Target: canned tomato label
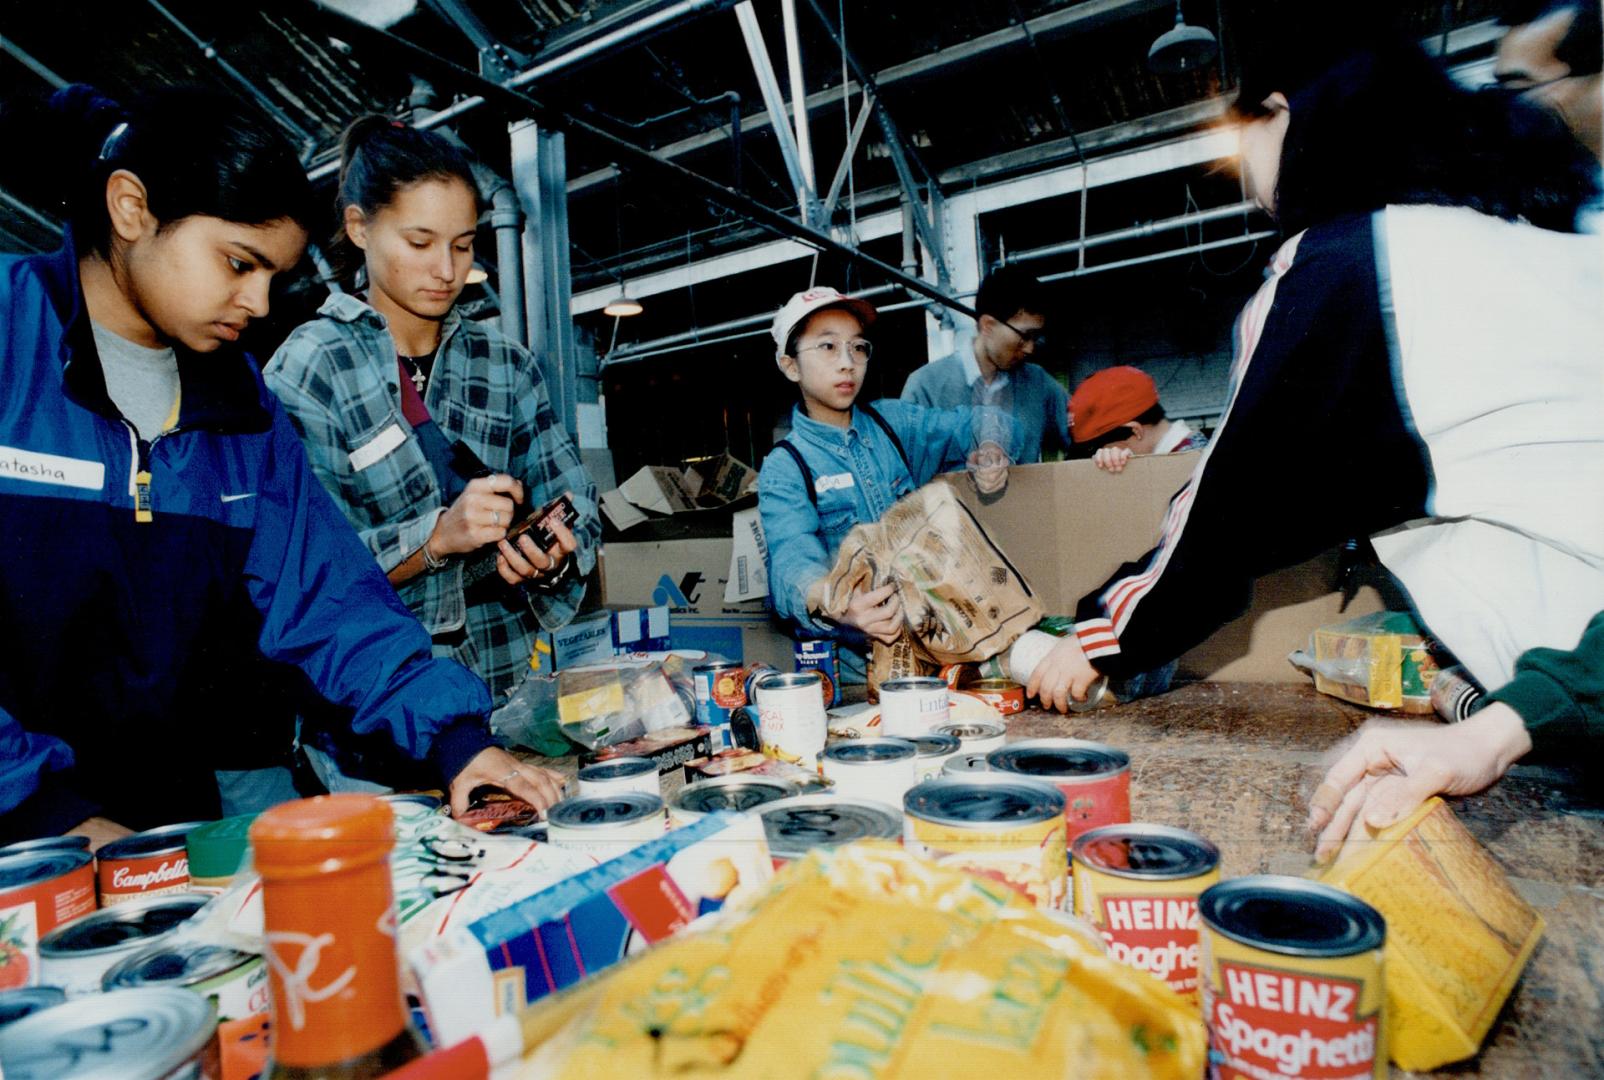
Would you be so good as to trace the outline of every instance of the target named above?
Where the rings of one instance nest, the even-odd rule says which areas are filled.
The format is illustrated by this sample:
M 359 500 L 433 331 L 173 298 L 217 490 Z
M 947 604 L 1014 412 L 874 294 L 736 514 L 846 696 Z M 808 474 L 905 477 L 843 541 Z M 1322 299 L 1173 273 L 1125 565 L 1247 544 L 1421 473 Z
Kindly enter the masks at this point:
M 1063 832 L 1063 795 L 1048 784 L 993 772 L 929 780 L 910 790 L 905 798 L 905 846 L 938 863 L 997 881 L 1021 893 L 1042 909 L 1060 908 L 1065 898 L 1067 866 Z
M 758 716 L 758 734 L 764 755 L 817 771 L 827 736 L 827 716 L 825 711 L 821 677 L 817 671 L 791 674 L 767 673 L 755 687 Z
M 1388 1076 L 1384 1018 L 1383 953 L 1386 926 L 1381 915 L 1361 900 L 1326 885 L 1299 878 L 1266 875 L 1232 879 L 1209 888 L 1201 894 L 1203 1007 L 1209 1040 L 1209 1076 L 1214 1080 L 1296 1077 L 1302 1080 L 1332 1080 Z
M 878 686 L 882 733 L 889 737 L 908 737 L 928 734 L 948 722 L 950 715 L 950 698 L 947 685 L 942 679 L 933 677 L 906 677 L 887 680 Z
M 771 856 L 778 862 L 802 858 L 815 848 L 832 848 L 863 839 L 896 840 L 902 833 L 902 817 L 894 808 L 875 801 L 847 798 L 831 794 L 798 796 L 765 804 L 756 811 L 763 822 Z
M 192 822 L 158 828 L 119 839 L 105 845 L 97 852 L 99 892 L 102 906 L 109 906 L 142 896 L 189 891 L 189 874 L 186 841 L 189 832 L 202 826 L 205 822 Z
M 936 733 L 950 735 L 959 739 L 962 751 L 966 753 L 985 753 L 1003 747 L 1006 737 L 1006 731 L 1003 725 L 982 721 L 949 723 L 936 729 Z
M 900 808 L 904 795 L 917 781 L 918 748 L 909 740 L 890 738 L 871 738 L 840 742 L 825 749 L 822 762 L 823 775 L 833 782 L 836 792 L 845 797 L 868 799 Z
M 766 804 L 790 797 L 794 794 L 789 784 L 777 779 L 728 775 L 695 782 L 687 785 L 675 793 L 668 806 L 670 825 L 676 828 L 691 824 L 707 814 L 717 811 L 745 812 Z
M 45 849 L 11 855 L 0 860 L 0 991 L 35 985 L 39 980 L 39 942 L 60 926 L 95 911 L 93 861 L 87 850 Z
M 661 784 L 657 767 L 653 761 L 642 757 L 621 757 L 606 760 L 582 767 L 577 773 L 579 796 L 604 795 L 627 791 L 635 791 L 650 795 L 660 795 Z
M 1010 679 L 983 679 L 963 687 L 960 691 L 992 706 L 1003 716 L 1013 715 L 1023 712 L 1025 705 L 1024 687 Z
M 993 770 L 1018 774 L 1049 782 L 1059 789 L 1065 797 L 1066 838 L 1069 844 L 1086 831 L 1107 825 L 1128 823 L 1130 819 L 1130 780 L 1129 757 L 1122 751 L 1102 744 L 1076 739 L 1048 738 L 1015 742 L 993 752 L 987 758 Z
M 203 1080 L 221 1075 L 214 1008 L 205 998 L 180 988 L 153 987 L 95 995 L 66 1003 L 25 1018 L 0 1031 L 0 1058 L 8 1076 L 15 1072 L 18 1077 L 135 1077 L 168 1080 Z
M 836 641 L 826 639 L 797 641 L 794 645 L 795 671 L 818 671 L 823 679 L 823 694 L 828 708 L 840 704 L 840 674 Z
M 268 973 L 263 957 L 221 946 L 190 942 L 157 945 L 133 954 L 118 962 L 105 974 L 102 985 L 106 991 L 153 986 L 180 987 L 213 999 L 219 1020 L 240 1020 L 269 1011 Z
M 575 797 L 558 802 L 547 811 L 548 842 L 555 846 L 590 854 L 600 859 L 610 858 L 663 834 L 665 830 L 665 807 L 661 796 L 637 792 L 619 792 L 601 796 Z
M 1102 827 L 1082 834 L 1072 846 L 1074 913 L 1095 925 L 1116 960 L 1165 980 L 1173 990 L 1192 1001 L 1199 1000 L 1198 895 L 1219 880 L 1219 852 L 1211 843 L 1185 830 L 1153 825 L 1131 824 Z
M 39 946 L 42 980 L 63 988 L 70 998 L 101 991 L 104 974 L 118 961 L 149 946 L 172 933 L 204 907 L 208 897 L 189 894 L 140 897 L 93 913 L 58 929 L 41 939 Z

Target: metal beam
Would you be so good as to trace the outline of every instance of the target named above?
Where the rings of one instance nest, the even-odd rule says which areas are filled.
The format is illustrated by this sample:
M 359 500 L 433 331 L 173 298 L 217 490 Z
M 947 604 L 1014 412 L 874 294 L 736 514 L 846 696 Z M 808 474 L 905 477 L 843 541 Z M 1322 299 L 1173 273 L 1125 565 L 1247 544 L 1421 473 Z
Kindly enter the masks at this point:
M 1244 243 L 1254 242 L 1279 236 L 1278 229 L 1256 231 L 1212 241 L 1102 264 L 1042 276 L 1038 280 L 1045 283 L 1089 275 L 1173 258 L 1202 253 Z
M 780 0 L 795 137 L 803 177 L 810 191 L 816 190 L 816 179 L 811 144 L 809 119 L 806 101 L 799 32 L 796 17 L 795 0 Z
M 0 202 L 15 213 L 27 219 L 40 228 L 58 238 L 65 232 L 62 224 L 40 212 L 7 191 L 0 189 Z
M 874 111 L 873 98 L 865 97 L 850 133 L 822 208 L 822 223 L 827 224 L 833 217 L 842 189 L 849 174 L 862 137 Z
M 1009 265 L 1083 251 L 1098 246 L 1151 236 L 1165 232 L 1233 217 L 1242 217 L 1245 222 L 1249 215 L 1263 212 L 1252 200 L 1245 200 L 1234 204 L 1198 211 L 1099 234 L 1080 240 L 1074 240 L 1012 253 L 998 261 L 998 265 Z
M 576 434 L 578 390 L 577 346 L 571 315 L 571 271 L 567 257 L 570 251 L 565 184 L 566 148 L 562 132 L 544 129 L 532 120 L 510 125 L 512 177 L 524 219 L 521 246 L 525 308 L 529 326 L 527 341 L 543 368 L 552 405 L 567 431 Z
M 789 176 L 796 193 L 797 206 L 804 221 L 812 224 L 814 216 L 811 212 L 812 195 L 811 182 L 803 170 L 798 144 L 785 114 L 785 105 L 756 14 L 751 0 L 742 0 L 734 8 L 753 70 Z
M 0 51 L 3 51 L 41 79 L 56 89 L 65 88 L 69 83 L 36 59 L 10 39 L 0 36 Z

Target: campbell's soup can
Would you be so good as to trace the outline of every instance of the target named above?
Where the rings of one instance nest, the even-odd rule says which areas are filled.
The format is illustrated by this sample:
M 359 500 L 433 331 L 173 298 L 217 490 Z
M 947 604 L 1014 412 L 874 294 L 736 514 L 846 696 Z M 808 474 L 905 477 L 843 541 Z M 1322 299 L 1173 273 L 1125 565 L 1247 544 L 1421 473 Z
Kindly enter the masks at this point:
M 828 708 L 841 703 L 841 684 L 837 645 L 833 639 L 798 641 L 794 643 L 795 671 L 818 671 L 823 679 L 823 694 Z
M 894 738 L 871 738 L 840 741 L 826 748 L 822 760 L 823 775 L 833 782 L 835 792 L 847 798 L 862 798 L 884 803 L 900 809 L 904 795 L 918 780 L 917 762 L 919 749 L 910 741 Z
M 156 943 L 193 917 L 211 898 L 194 894 L 144 896 L 90 914 L 58 929 L 41 939 L 39 946 L 42 981 L 63 988 L 70 998 L 101 991 L 104 974 L 117 962 Z
M 222 946 L 192 941 L 159 944 L 133 954 L 121 960 L 106 972 L 101 983 L 105 991 L 155 986 L 180 987 L 210 998 L 215 1005 L 219 1021 L 238 1020 L 269 1012 L 268 970 L 262 956 Z
M 1210 1080 L 1262 1080 L 1265 1076 L 1323 1080 L 1388 1076 L 1383 968 L 1385 922 L 1380 913 L 1360 899 L 1324 884 L 1296 877 L 1265 875 L 1231 879 L 1208 888 L 1199 897 L 1203 1007 L 1209 1042 Z
M 881 716 L 881 732 L 888 737 L 908 737 L 925 735 L 948 723 L 950 716 L 950 699 L 947 685 L 942 679 L 934 677 L 905 677 L 883 681 L 878 687 Z
M 39 942 L 59 927 L 95 911 L 93 860 L 87 851 L 56 849 L 25 851 L 0 859 L 0 991 L 39 984 Z
M 771 855 L 776 864 L 798 859 L 817 849 L 830 849 L 864 839 L 895 840 L 902 834 L 902 818 L 896 809 L 881 802 L 832 794 L 811 794 L 797 796 L 764 804 L 755 811 L 762 819 Z
M 988 762 L 994 771 L 1017 774 L 1052 783 L 1065 797 L 1066 839 L 1070 844 L 1083 833 L 1106 825 L 1128 823 L 1130 819 L 1130 761 L 1126 752 L 1102 744 L 1070 738 L 1046 738 L 1015 742 L 988 754 Z
M 1068 867 L 1063 839 L 1063 796 L 1052 785 L 1020 777 L 990 772 L 927 780 L 909 791 L 904 799 L 905 847 L 938 863 L 997 881 L 1029 898 L 1039 909 L 1058 909 L 1064 904 Z
M 201 827 L 206 822 L 191 822 L 157 828 L 118 839 L 101 847 L 97 853 L 100 900 L 102 907 L 145 896 L 189 891 L 190 879 L 186 843 L 189 832 Z
M 769 673 L 763 676 L 755 685 L 759 739 L 762 751 L 767 756 L 818 771 L 827 736 L 827 724 L 821 676 L 815 671 L 790 674 Z
M 1128 824 L 1102 827 L 1082 834 L 1071 846 L 1074 913 L 1096 926 L 1114 959 L 1162 979 L 1179 994 L 1194 1002 L 1200 999 L 1199 976 L 1198 895 L 1219 880 L 1219 852 L 1211 842 L 1185 830 L 1158 825 Z
M 625 791 L 635 791 L 650 795 L 661 795 L 661 783 L 657 766 L 652 760 L 634 755 L 604 760 L 579 768 L 577 775 L 579 796 L 607 795 Z
M 214 1080 L 222 1076 L 215 1009 L 206 998 L 180 988 L 153 987 L 100 994 L 71 1001 L 17 1021 L 0 1031 L 0 1072 L 17 1080 L 115 1077 L 119 1080 Z

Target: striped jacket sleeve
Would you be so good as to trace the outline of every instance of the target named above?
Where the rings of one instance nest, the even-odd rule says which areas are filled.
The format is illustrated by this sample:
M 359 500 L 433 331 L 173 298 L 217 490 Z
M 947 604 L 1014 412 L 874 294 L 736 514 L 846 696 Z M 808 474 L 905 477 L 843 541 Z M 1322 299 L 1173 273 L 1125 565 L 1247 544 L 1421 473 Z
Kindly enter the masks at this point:
M 1076 606 L 1076 630 L 1082 649 L 1099 670 L 1116 678 L 1147 670 L 1180 656 L 1247 607 L 1255 577 L 1306 560 L 1352 536 L 1372 533 L 1423 514 L 1429 479 L 1429 463 L 1394 384 L 1389 346 L 1390 318 L 1384 309 L 1371 217 L 1356 215 L 1289 238 L 1271 262 L 1267 281 L 1244 309 L 1236 325 L 1230 404 L 1190 480 L 1171 501 L 1155 547 L 1139 560 L 1126 564 Z

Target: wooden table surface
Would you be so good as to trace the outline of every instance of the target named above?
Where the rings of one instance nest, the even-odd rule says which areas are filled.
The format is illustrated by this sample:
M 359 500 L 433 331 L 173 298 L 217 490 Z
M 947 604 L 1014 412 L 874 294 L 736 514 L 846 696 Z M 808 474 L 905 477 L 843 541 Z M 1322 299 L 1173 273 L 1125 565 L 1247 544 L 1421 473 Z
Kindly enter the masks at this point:
M 1214 841 L 1221 850 L 1223 877 L 1268 873 L 1304 874 L 1311 868 L 1311 841 L 1301 827 L 1327 751 L 1371 714 L 1301 686 L 1255 684 L 1195 684 L 1152 699 L 1067 717 L 1032 709 L 1010 719 L 1009 739 L 1071 735 L 1117 745 L 1132 756 L 1132 819 L 1188 828 Z M 1503 781 L 1481 795 L 1450 801 L 1463 824 L 1498 858 L 1518 890 L 1547 920 L 1547 932 L 1477 1057 L 1429 1076 L 1572 1079 L 1604 1076 L 1604 801 L 1559 770 L 1517 766 Z

